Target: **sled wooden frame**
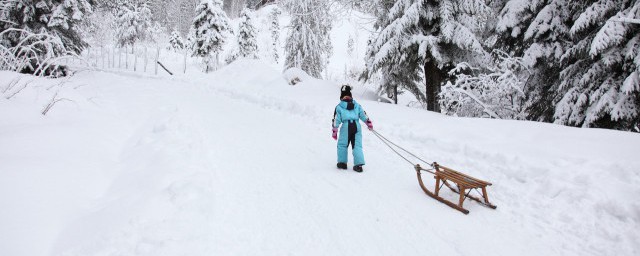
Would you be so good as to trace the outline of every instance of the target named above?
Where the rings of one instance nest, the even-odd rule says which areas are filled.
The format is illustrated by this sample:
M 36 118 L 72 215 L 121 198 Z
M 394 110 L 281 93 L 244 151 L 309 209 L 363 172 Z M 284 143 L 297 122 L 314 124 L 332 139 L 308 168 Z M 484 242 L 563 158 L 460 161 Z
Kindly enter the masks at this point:
M 424 169 L 419 164 L 415 166 L 419 183 L 423 191 L 429 196 L 465 214 L 469 214 L 469 211 L 463 208 L 463 203 L 467 197 L 489 208 L 496 209 L 497 207 L 489 202 L 486 187 L 492 185 L 491 183 L 475 178 L 440 165 L 434 162 L 433 165 L 434 169 Z M 456 204 L 439 196 L 440 188 L 445 185 L 459 195 L 459 202 Z M 431 192 L 424 184 L 421 175 L 421 171 L 425 171 L 433 174 L 436 181 L 435 186 L 435 193 Z M 476 190 L 481 189 L 482 193 L 482 199 L 469 194 L 472 190 Z M 449 181 L 455 184 L 455 189 L 449 182 Z

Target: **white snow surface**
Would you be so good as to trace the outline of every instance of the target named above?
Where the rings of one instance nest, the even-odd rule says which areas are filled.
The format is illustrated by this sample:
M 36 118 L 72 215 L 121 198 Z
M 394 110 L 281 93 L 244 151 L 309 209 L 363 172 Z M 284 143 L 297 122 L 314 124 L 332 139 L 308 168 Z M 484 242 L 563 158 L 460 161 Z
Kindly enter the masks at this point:
M 20 256 L 61 255 L 639 255 L 640 204 L 635 198 L 640 192 L 639 134 L 598 129 L 582 129 L 542 123 L 451 117 L 416 109 L 377 102 L 374 93 L 363 87 L 356 87 L 353 94 L 370 116 L 377 131 L 418 155 L 493 183 L 488 189 L 490 200 L 499 207 L 495 211 L 471 201 L 464 202 L 470 214 L 463 214 L 425 195 L 419 187 L 413 167 L 393 153 L 368 130 L 362 134 L 367 164 L 363 173 L 336 169 L 336 143 L 331 137 L 331 117 L 339 96 L 339 84 L 310 78 L 294 86 L 288 85 L 280 70 L 258 60 L 240 60 L 213 73 L 155 77 L 127 72 L 84 71 L 66 81 L 36 78 L 8 72 L 0 72 L 0 255 Z M 39 114 L 55 93 L 61 100 L 44 116 Z M 22 77 L 17 86 L 4 90 L 15 77 Z M 444 196 L 455 201 L 453 192 L 442 190 Z M 430 189 L 434 180 L 425 174 Z M 23 90 L 7 99 L 26 82 Z

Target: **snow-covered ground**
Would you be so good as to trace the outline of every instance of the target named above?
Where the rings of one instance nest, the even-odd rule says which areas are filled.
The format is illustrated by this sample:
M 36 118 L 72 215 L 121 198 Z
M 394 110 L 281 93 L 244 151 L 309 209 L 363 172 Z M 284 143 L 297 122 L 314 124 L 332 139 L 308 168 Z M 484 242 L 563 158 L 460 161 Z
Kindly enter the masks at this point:
M 61 255 L 545 255 L 639 255 L 640 204 L 635 198 L 640 192 L 640 160 L 636 152 L 640 142 L 639 134 L 597 129 L 581 129 L 541 123 L 449 117 L 416 109 L 380 103 L 372 92 L 359 86 L 353 94 L 373 120 L 376 131 L 425 158 L 493 182 L 488 191 L 496 211 L 472 202 L 464 203 L 471 213 L 466 216 L 426 196 L 419 187 L 412 166 L 394 154 L 370 132 L 364 132 L 365 173 L 336 170 L 336 143 L 330 137 L 331 116 L 339 95 L 339 84 L 310 78 L 294 86 L 287 85 L 280 70 L 260 61 L 240 60 L 212 74 L 192 74 L 169 77 L 126 72 L 82 71 L 67 81 L 40 79 L 4 72 L 0 74 L 0 255 L 18 256 Z M 40 113 L 56 93 L 59 100 L 44 117 Z M 12 88 L 4 89 L 17 76 L 22 77 Z
M 637 153 L 640 134 L 606 130 L 573 128 L 543 123 L 450 117 L 404 106 L 414 99 L 406 93 L 398 106 L 381 103 L 370 85 L 361 85 L 344 74 L 362 69 L 364 52 L 371 29 L 370 19 L 357 13 L 345 13 L 336 19 L 331 33 L 334 54 L 324 75 L 329 81 L 309 79 L 291 87 L 282 76 L 284 51 L 280 50 L 280 63 L 269 62 L 270 35 L 268 31 L 270 6 L 255 13 L 262 61 L 241 60 L 210 74 L 201 74 L 197 58 L 187 58 L 186 74 L 182 73 L 184 55 L 163 50 L 159 59 L 177 76 L 170 76 L 160 69 L 156 77 L 151 63 L 143 73 L 143 59 L 138 59 L 138 71 L 110 68 L 99 71 L 83 71 L 68 79 L 43 79 L 0 71 L 0 255 L 23 256 L 64 255 L 476 255 L 640 255 L 640 205 L 634 197 L 640 192 L 640 160 Z M 330 122 L 342 82 L 356 84 L 354 95 L 372 118 L 376 130 L 393 141 L 425 158 L 492 182 L 488 197 L 498 208 L 494 211 L 469 200 L 464 204 L 471 214 L 462 214 L 426 196 L 419 187 L 413 167 L 394 154 L 369 131 L 364 132 L 365 173 L 336 170 L 336 142 L 331 139 Z M 281 47 L 285 42 L 289 16 L 281 15 Z M 347 43 L 350 36 L 356 43 L 349 57 Z M 456 201 L 455 195 L 445 190 L 444 195 Z M 51 102 L 55 102 L 44 117 L 42 113 Z M 102 60 L 88 59 L 102 68 Z M 226 50 L 234 50 L 231 38 Z M 424 175 L 431 187 L 434 180 Z M 136 61 L 129 57 L 129 68 Z

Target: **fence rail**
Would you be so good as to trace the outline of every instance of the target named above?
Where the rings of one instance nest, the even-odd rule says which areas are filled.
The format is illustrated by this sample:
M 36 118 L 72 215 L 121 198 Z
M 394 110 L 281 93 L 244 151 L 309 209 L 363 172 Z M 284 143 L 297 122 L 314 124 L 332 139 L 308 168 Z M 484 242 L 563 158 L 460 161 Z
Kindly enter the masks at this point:
M 109 47 L 95 47 L 87 49 L 81 54 L 88 64 L 95 68 L 106 70 L 127 70 L 135 72 L 147 73 L 151 70 L 153 75 L 158 75 L 159 71 L 158 66 L 164 64 L 163 69 L 167 70 L 167 73 L 171 74 L 175 73 L 168 70 L 174 69 L 174 71 L 181 70 L 183 74 L 187 72 L 188 63 L 193 59 L 189 57 L 186 50 L 182 50 L 176 51 L 164 49 L 160 47 L 136 46 L 116 47 L 113 46 Z M 67 64 L 73 63 L 78 64 L 77 60 L 66 60 Z M 148 66 L 153 64 L 153 70 Z

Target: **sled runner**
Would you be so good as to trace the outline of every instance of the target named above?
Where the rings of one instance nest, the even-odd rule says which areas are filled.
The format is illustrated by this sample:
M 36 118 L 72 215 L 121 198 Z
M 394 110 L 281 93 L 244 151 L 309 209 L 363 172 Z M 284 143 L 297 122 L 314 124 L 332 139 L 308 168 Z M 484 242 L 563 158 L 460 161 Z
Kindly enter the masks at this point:
M 491 183 L 475 178 L 440 165 L 434 162 L 432 165 L 434 169 L 424 169 L 418 164 L 415 165 L 418 180 L 421 187 L 424 192 L 431 197 L 449 206 L 468 215 L 469 211 L 463 208 L 463 202 L 468 198 L 477 202 L 487 207 L 494 209 L 497 207 L 489 202 L 486 187 L 492 185 Z M 459 199 L 458 204 L 456 204 L 439 196 L 440 191 L 443 185 L 445 185 L 455 193 L 459 194 Z M 421 175 L 423 170 L 434 175 L 435 183 L 435 189 L 432 193 L 425 185 Z M 478 191 L 480 188 L 482 192 L 482 199 L 469 194 L 474 190 Z M 451 184 L 449 182 L 454 183 L 455 187 Z

